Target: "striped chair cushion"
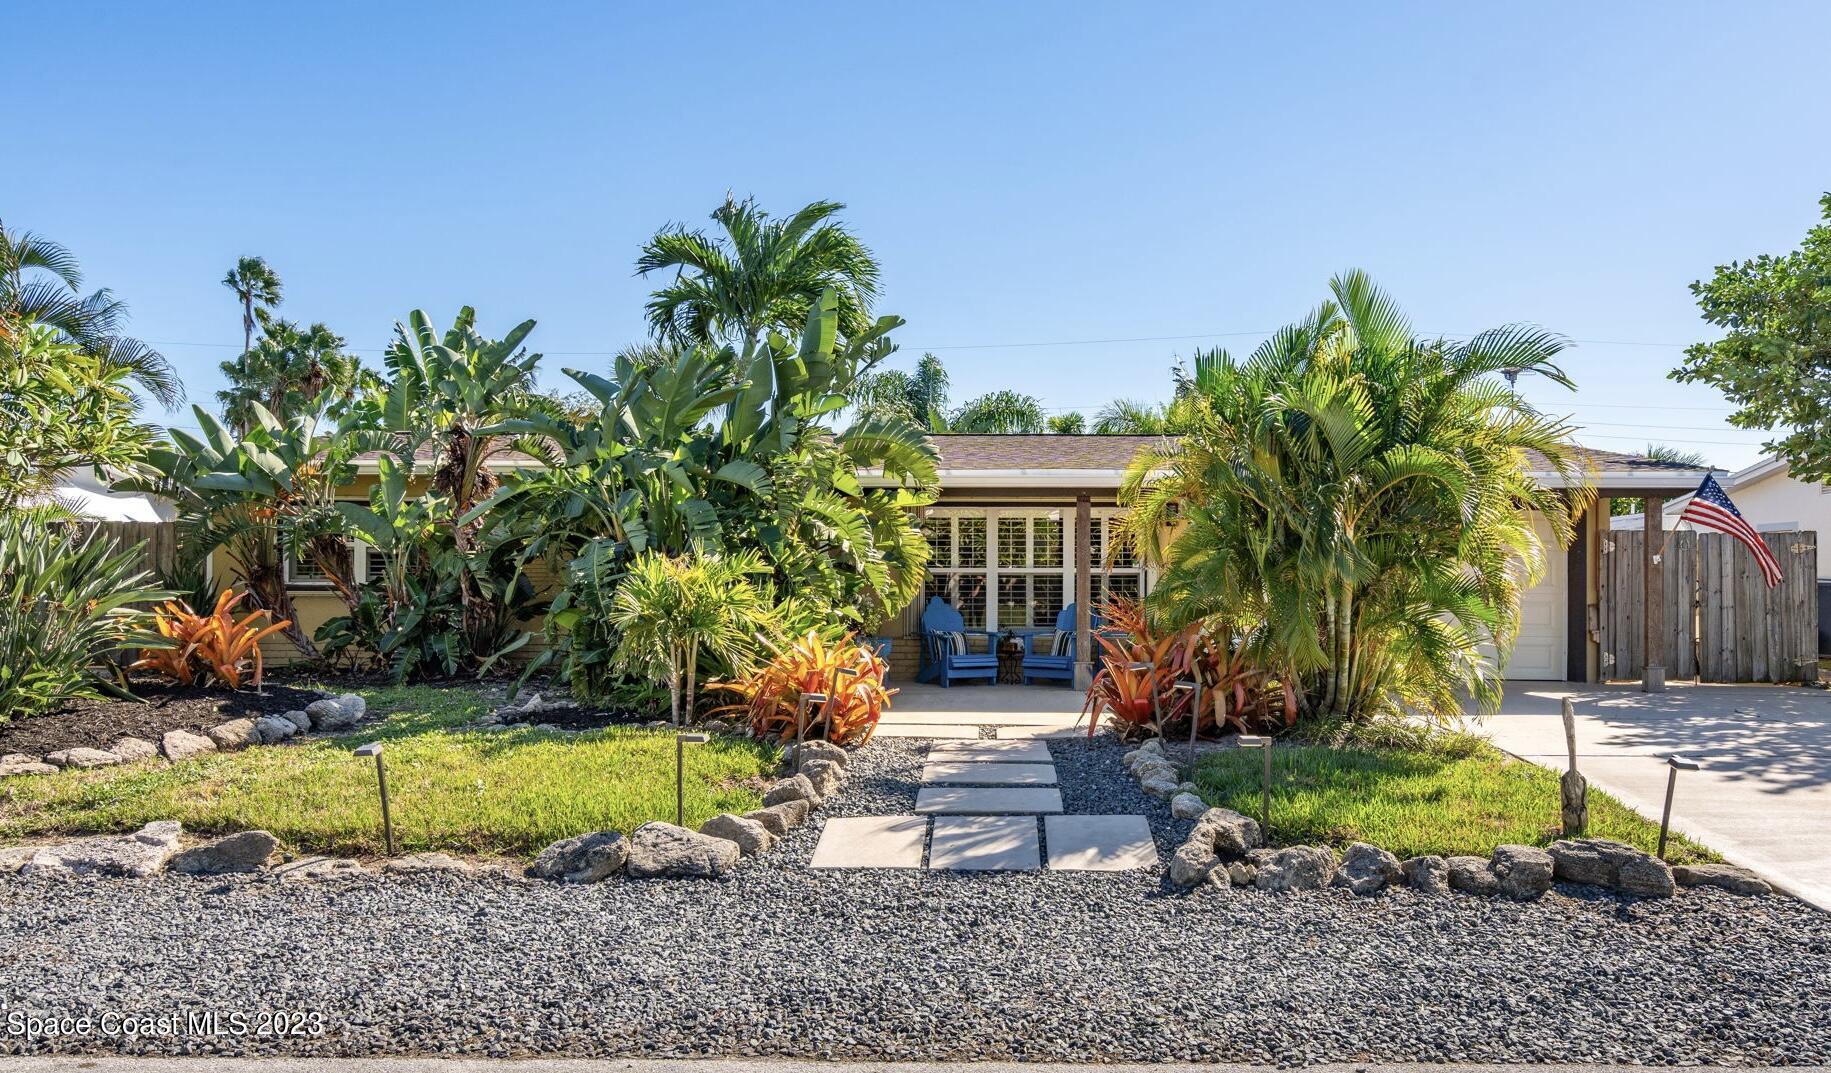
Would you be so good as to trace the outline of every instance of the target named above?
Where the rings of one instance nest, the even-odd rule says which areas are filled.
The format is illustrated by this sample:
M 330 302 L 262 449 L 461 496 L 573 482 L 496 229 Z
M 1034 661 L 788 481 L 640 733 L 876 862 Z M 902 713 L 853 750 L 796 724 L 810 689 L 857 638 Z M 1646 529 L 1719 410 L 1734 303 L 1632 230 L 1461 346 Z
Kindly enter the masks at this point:
M 944 634 L 951 654 L 964 655 L 970 653 L 965 632 L 952 631 Z
M 1059 631 L 1055 631 L 1049 641 L 1048 654 L 1052 656 L 1065 657 L 1071 655 L 1073 651 L 1074 633 L 1070 631 Z

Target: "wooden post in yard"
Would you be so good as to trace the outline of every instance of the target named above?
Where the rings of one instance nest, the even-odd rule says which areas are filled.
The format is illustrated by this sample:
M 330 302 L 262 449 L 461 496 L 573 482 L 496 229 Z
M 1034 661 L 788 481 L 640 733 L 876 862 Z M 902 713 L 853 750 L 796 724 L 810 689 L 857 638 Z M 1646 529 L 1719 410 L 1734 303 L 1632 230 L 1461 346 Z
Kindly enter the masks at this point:
M 1663 548 L 1663 497 L 1649 495 L 1644 498 L 1643 550 L 1644 554 L 1643 604 L 1645 635 L 1645 662 L 1643 674 L 1643 691 L 1652 694 L 1666 691 L 1664 658 L 1666 612 L 1660 559 Z
M 1084 493 L 1077 496 L 1075 519 L 1076 544 L 1075 552 L 1074 596 L 1076 609 L 1075 628 L 1075 652 L 1074 687 L 1084 691 L 1092 687 L 1093 643 L 1091 636 L 1091 577 L 1092 569 L 1090 529 L 1092 523 L 1090 495 Z M 1094 714 L 1094 722 L 1098 724 L 1098 713 Z
M 1583 837 L 1587 827 L 1587 781 L 1577 770 L 1577 752 L 1573 703 L 1566 697 L 1561 703 L 1563 724 L 1566 738 L 1569 761 L 1568 769 L 1561 778 L 1561 813 L 1563 833 L 1566 838 Z

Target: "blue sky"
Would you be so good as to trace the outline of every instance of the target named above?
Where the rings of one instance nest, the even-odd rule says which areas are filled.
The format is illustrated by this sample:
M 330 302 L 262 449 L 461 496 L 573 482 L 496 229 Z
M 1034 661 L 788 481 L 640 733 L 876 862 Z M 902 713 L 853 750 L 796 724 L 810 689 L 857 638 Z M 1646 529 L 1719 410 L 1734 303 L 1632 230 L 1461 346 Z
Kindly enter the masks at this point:
M 639 242 L 669 221 L 700 222 L 729 189 L 785 212 L 816 198 L 835 198 L 886 266 L 881 310 L 905 316 L 903 363 L 933 348 L 953 372 L 956 399 L 1002 386 L 1033 392 L 1051 408 L 1092 410 L 1114 396 L 1167 397 L 1171 362 L 1201 345 L 1241 348 L 1315 304 L 1332 272 L 1362 266 L 1396 294 L 1424 332 L 1459 333 L 1522 319 L 1583 341 L 1567 356 L 1579 393 L 1525 387 L 1541 405 L 1574 413 L 1591 445 L 1635 450 L 1650 439 L 1694 448 L 1729 468 L 1753 461 L 1761 436 L 1728 428 L 1718 393 L 1665 380 L 1682 344 L 1708 337 L 1685 286 L 1723 261 L 1795 247 L 1831 181 L 1821 76 L 1831 5 L 792 5 L 192 5 L 30 4 L 8 10 L 8 98 L 35 120 L 14 131 L 0 182 L 0 218 L 71 245 L 90 277 L 130 301 L 133 330 L 175 359 L 195 400 L 208 402 L 240 338 L 238 310 L 218 279 L 239 254 L 265 255 L 287 283 L 286 317 L 327 322 L 360 350 L 378 350 L 407 311 L 476 305 L 488 330 L 534 316 L 551 383 L 640 337 L 647 283 L 631 274 Z

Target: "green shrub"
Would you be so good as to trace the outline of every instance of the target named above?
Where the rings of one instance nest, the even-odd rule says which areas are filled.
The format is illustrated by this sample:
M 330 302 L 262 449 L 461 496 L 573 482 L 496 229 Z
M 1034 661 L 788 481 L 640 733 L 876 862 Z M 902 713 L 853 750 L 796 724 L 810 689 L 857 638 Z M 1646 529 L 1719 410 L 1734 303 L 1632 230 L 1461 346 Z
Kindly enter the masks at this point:
M 162 638 L 148 629 L 150 610 L 144 606 L 172 595 L 152 585 L 150 575 L 140 569 L 136 550 L 123 550 L 112 540 L 65 523 L 49 523 L 19 514 L 0 515 L 0 721 L 53 711 L 68 700 L 122 690 L 96 673 L 96 667 L 117 651 L 165 645 Z

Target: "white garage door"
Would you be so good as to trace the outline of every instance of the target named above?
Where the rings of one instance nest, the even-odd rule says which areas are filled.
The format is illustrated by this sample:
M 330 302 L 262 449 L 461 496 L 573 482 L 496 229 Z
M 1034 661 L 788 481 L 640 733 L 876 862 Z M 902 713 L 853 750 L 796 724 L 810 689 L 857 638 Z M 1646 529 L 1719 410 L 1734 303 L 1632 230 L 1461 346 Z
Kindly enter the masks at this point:
M 1564 680 L 1567 675 L 1566 649 L 1568 576 L 1565 550 L 1554 542 L 1548 523 L 1535 511 L 1533 518 L 1536 532 L 1545 549 L 1547 568 L 1542 580 L 1523 595 L 1521 631 L 1505 674 L 1508 679 Z

